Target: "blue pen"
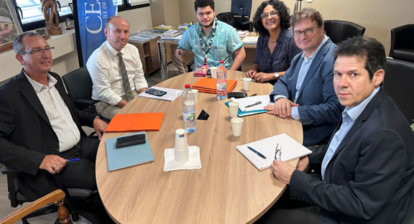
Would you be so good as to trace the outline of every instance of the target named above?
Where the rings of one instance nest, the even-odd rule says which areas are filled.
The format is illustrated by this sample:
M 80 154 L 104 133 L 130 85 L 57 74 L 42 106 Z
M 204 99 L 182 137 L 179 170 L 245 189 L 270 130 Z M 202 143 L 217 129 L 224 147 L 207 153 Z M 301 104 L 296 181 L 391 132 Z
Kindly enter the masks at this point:
M 266 157 L 262 154 L 251 147 L 249 146 L 247 146 L 248 148 L 249 149 L 255 153 L 259 156 L 264 159 L 266 159 Z
M 74 159 L 68 159 L 67 162 L 73 162 L 81 160 L 78 158 L 72 158 Z

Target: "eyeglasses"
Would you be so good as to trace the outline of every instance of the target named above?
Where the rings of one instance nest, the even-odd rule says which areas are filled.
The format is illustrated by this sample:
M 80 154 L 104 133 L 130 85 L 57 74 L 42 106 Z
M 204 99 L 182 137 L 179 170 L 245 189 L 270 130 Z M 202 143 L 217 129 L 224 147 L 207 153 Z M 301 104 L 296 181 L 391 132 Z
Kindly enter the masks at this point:
M 299 37 L 303 34 L 307 36 L 313 33 L 316 27 L 312 27 L 307 29 L 306 29 L 302 31 L 294 31 L 293 33 L 295 37 Z
M 276 11 L 272 11 L 269 13 L 265 13 L 261 14 L 261 18 L 264 19 L 269 17 L 270 15 L 270 18 L 273 18 L 278 15 Z
M 49 53 L 56 47 L 47 47 L 43 49 L 37 49 L 30 51 L 23 51 L 19 53 L 23 54 L 41 54 L 45 52 L 48 53 Z

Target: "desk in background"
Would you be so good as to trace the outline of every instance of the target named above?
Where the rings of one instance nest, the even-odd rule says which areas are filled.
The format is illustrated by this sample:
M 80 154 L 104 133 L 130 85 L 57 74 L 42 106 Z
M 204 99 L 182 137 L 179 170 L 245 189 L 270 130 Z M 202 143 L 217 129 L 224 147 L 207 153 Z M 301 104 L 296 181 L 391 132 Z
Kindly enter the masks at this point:
M 140 55 L 140 59 L 143 67 L 144 74 L 149 74 L 159 69 L 160 67 L 160 59 L 158 55 L 158 47 L 157 40 L 160 38 L 156 38 L 154 39 L 150 39 L 146 41 L 142 42 L 129 41 L 130 44 L 132 44 L 137 47 Z
M 98 190 L 104 205 L 110 216 L 118 223 L 128 224 L 133 223 L 238 223 L 254 222 L 268 210 L 278 199 L 285 189 L 286 185 L 281 183 L 274 178 L 270 169 L 259 171 L 242 155 L 236 150 L 236 146 L 282 133 L 285 133 L 302 143 L 303 134 L 300 122 L 288 119 L 283 119 L 267 114 L 262 114 L 245 117 L 241 137 L 232 137 L 229 113 L 224 100 L 219 101 L 214 94 L 208 94 L 199 92 L 196 108 L 197 115 L 203 109 L 211 115 L 207 121 L 197 121 L 197 131 L 188 135 L 188 144 L 200 146 L 201 169 L 193 170 L 163 172 L 164 162 L 164 149 L 174 147 L 174 134 L 176 129 L 183 127 L 182 120 L 182 103 L 180 98 L 170 102 L 138 97 L 126 105 L 120 112 L 125 113 L 166 112 L 160 131 L 148 131 L 147 135 L 155 158 L 153 162 L 109 172 L 107 163 L 105 139 L 123 135 L 130 133 L 105 133 L 99 147 L 96 160 L 96 175 Z M 194 84 L 199 78 L 193 77 L 193 73 L 186 73 L 161 82 L 156 86 L 183 89 L 185 83 Z M 252 82 L 250 94 L 269 94 L 272 89 L 271 85 Z M 238 84 L 234 91 L 241 91 L 242 85 L 240 79 L 245 76 L 243 72 L 228 71 L 228 78 L 239 80 Z M 298 160 L 289 162 L 295 166 Z
M 174 55 L 178 42 L 178 40 L 169 40 L 159 39 L 158 41 L 159 49 L 159 53 L 161 66 L 161 76 L 164 81 L 167 77 L 168 73 L 168 64 L 172 62 Z M 255 43 L 251 44 L 252 43 L 246 44 L 244 43 L 243 45 L 246 51 L 246 57 L 242 65 L 242 71 L 247 71 L 253 68 L 253 62 L 255 57 L 256 45 Z M 248 36 L 256 36 L 258 35 L 254 32 L 250 32 Z M 186 59 L 185 59 L 186 62 L 190 60 Z

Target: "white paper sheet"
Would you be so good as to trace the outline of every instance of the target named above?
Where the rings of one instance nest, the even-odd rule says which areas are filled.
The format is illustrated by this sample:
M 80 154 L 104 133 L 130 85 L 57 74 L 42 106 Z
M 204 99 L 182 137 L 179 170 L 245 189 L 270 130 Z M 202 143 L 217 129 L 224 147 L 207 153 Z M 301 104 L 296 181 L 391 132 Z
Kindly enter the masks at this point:
M 311 151 L 301 144 L 289 136 L 284 133 L 279 135 L 278 135 L 267 138 L 257 141 L 242 145 L 238 145 L 236 148 L 254 165 L 257 169 L 262 170 L 270 167 L 274 159 L 276 146 L 278 143 L 281 150 L 281 161 L 287 161 L 301 157 L 312 153 Z M 264 155 L 266 159 L 261 158 L 261 157 L 246 147 L 249 146 Z

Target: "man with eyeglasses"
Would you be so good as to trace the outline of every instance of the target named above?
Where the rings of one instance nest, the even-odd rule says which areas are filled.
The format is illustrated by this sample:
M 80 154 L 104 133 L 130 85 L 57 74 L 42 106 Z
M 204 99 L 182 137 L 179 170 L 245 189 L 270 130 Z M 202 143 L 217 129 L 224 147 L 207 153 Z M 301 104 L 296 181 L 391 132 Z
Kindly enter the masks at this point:
M 284 213 L 297 213 L 301 211 L 309 217 L 318 215 L 318 223 L 330 223 L 353 224 L 357 223 L 372 224 L 395 224 L 408 223 L 405 216 L 411 212 L 410 209 L 414 171 L 414 136 L 407 120 L 395 103 L 382 88 L 385 75 L 386 56 L 384 48 L 377 40 L 371 38 L 355 37 L 341 42 L 335 54 L 334 75 L 333 83 L 336 94 L 340 102 L 345 108 L 342 114 L 341 124 L 337 128 L 332 135 L 329 143 L 319 155 L 312 159 L 305 157 L 300 159 L 297 169 L 285 162 L 275 160 L 272 165 L 272 171 L 275 178 L 281 182 L 289 185 L 289 196 L 299 201 L 304 202 L 311 207 L 285 210 Z M 317 177 L 303 172 L 306 168 L 311 168 L 318 165 L 321 176 Z M 307 219 L 289 223 L 316 223 Z
M 95 137 L 88 137 L 81 128 L 81 124 L 93 127 L 100 139 L 107 125 L 104 121 L 98 118 L 96 114 L 84 112 L 76 110 L 70 98 L 66 93 L 62 80 L 59 75 L 50 71 L 53 59 L 51 51 L 53 47 L 49 46 L 46 40 L 36 33 L 28 32 L 19 35 L 15 39 L 13 45 L 17 60 L 22 64 L 23 68 L 21 72 L 12 78 L 0 88 L 0 162 L 8 167 L 19 171 L 19 192 L 29 199 L 34 200 L 58 188 L 81 188 L 95 190 L 97 189 L 95 177 L 95 161 L 99 140 Z
M 282 118 L 290 118 L 298 120 L 302 123 L 304 136 L 303 145 L 310 146 L 325 144 L 338 123 L 340 119 L 340 114 L 343 109 L 338 100 L 335 94 L 332 82 L 333 78 L 333 68 L 334 52 L 337 46 L 324 34 L 323 20 L 319 12 L 314 9 L 306 8 L 295 13 L 291 19 L 295 43 L 303 52 L 295 56 L 284 76 L 275 83 L 273 92 L 270 95 L 271 100 L 276 103 L 273 105 L 269 105 L 265 107 L 269 114 L 273 114 Z M 310 148 L 316 151 L 318 147 Z
M 185 73 L 186 71 L 184 59 L 187 52 L 192 51 L 194 54 L 194 69 L 202 65 L 206 62 L 209 66 L 214 67 L 219 66 L 219 61 L 223 60 L 225 68 L 232 70 L 238 70 L 246 56 L 245 50 L 236 30 L 231 26 L 223 22 L 217 20 L 215 16 L 215 8 L 213 0 L 194 0 L 194 6 L 195 14 L 198 22 L 186 30 L 179 42 L 174 57 L 174 62 L 180 73 Z

